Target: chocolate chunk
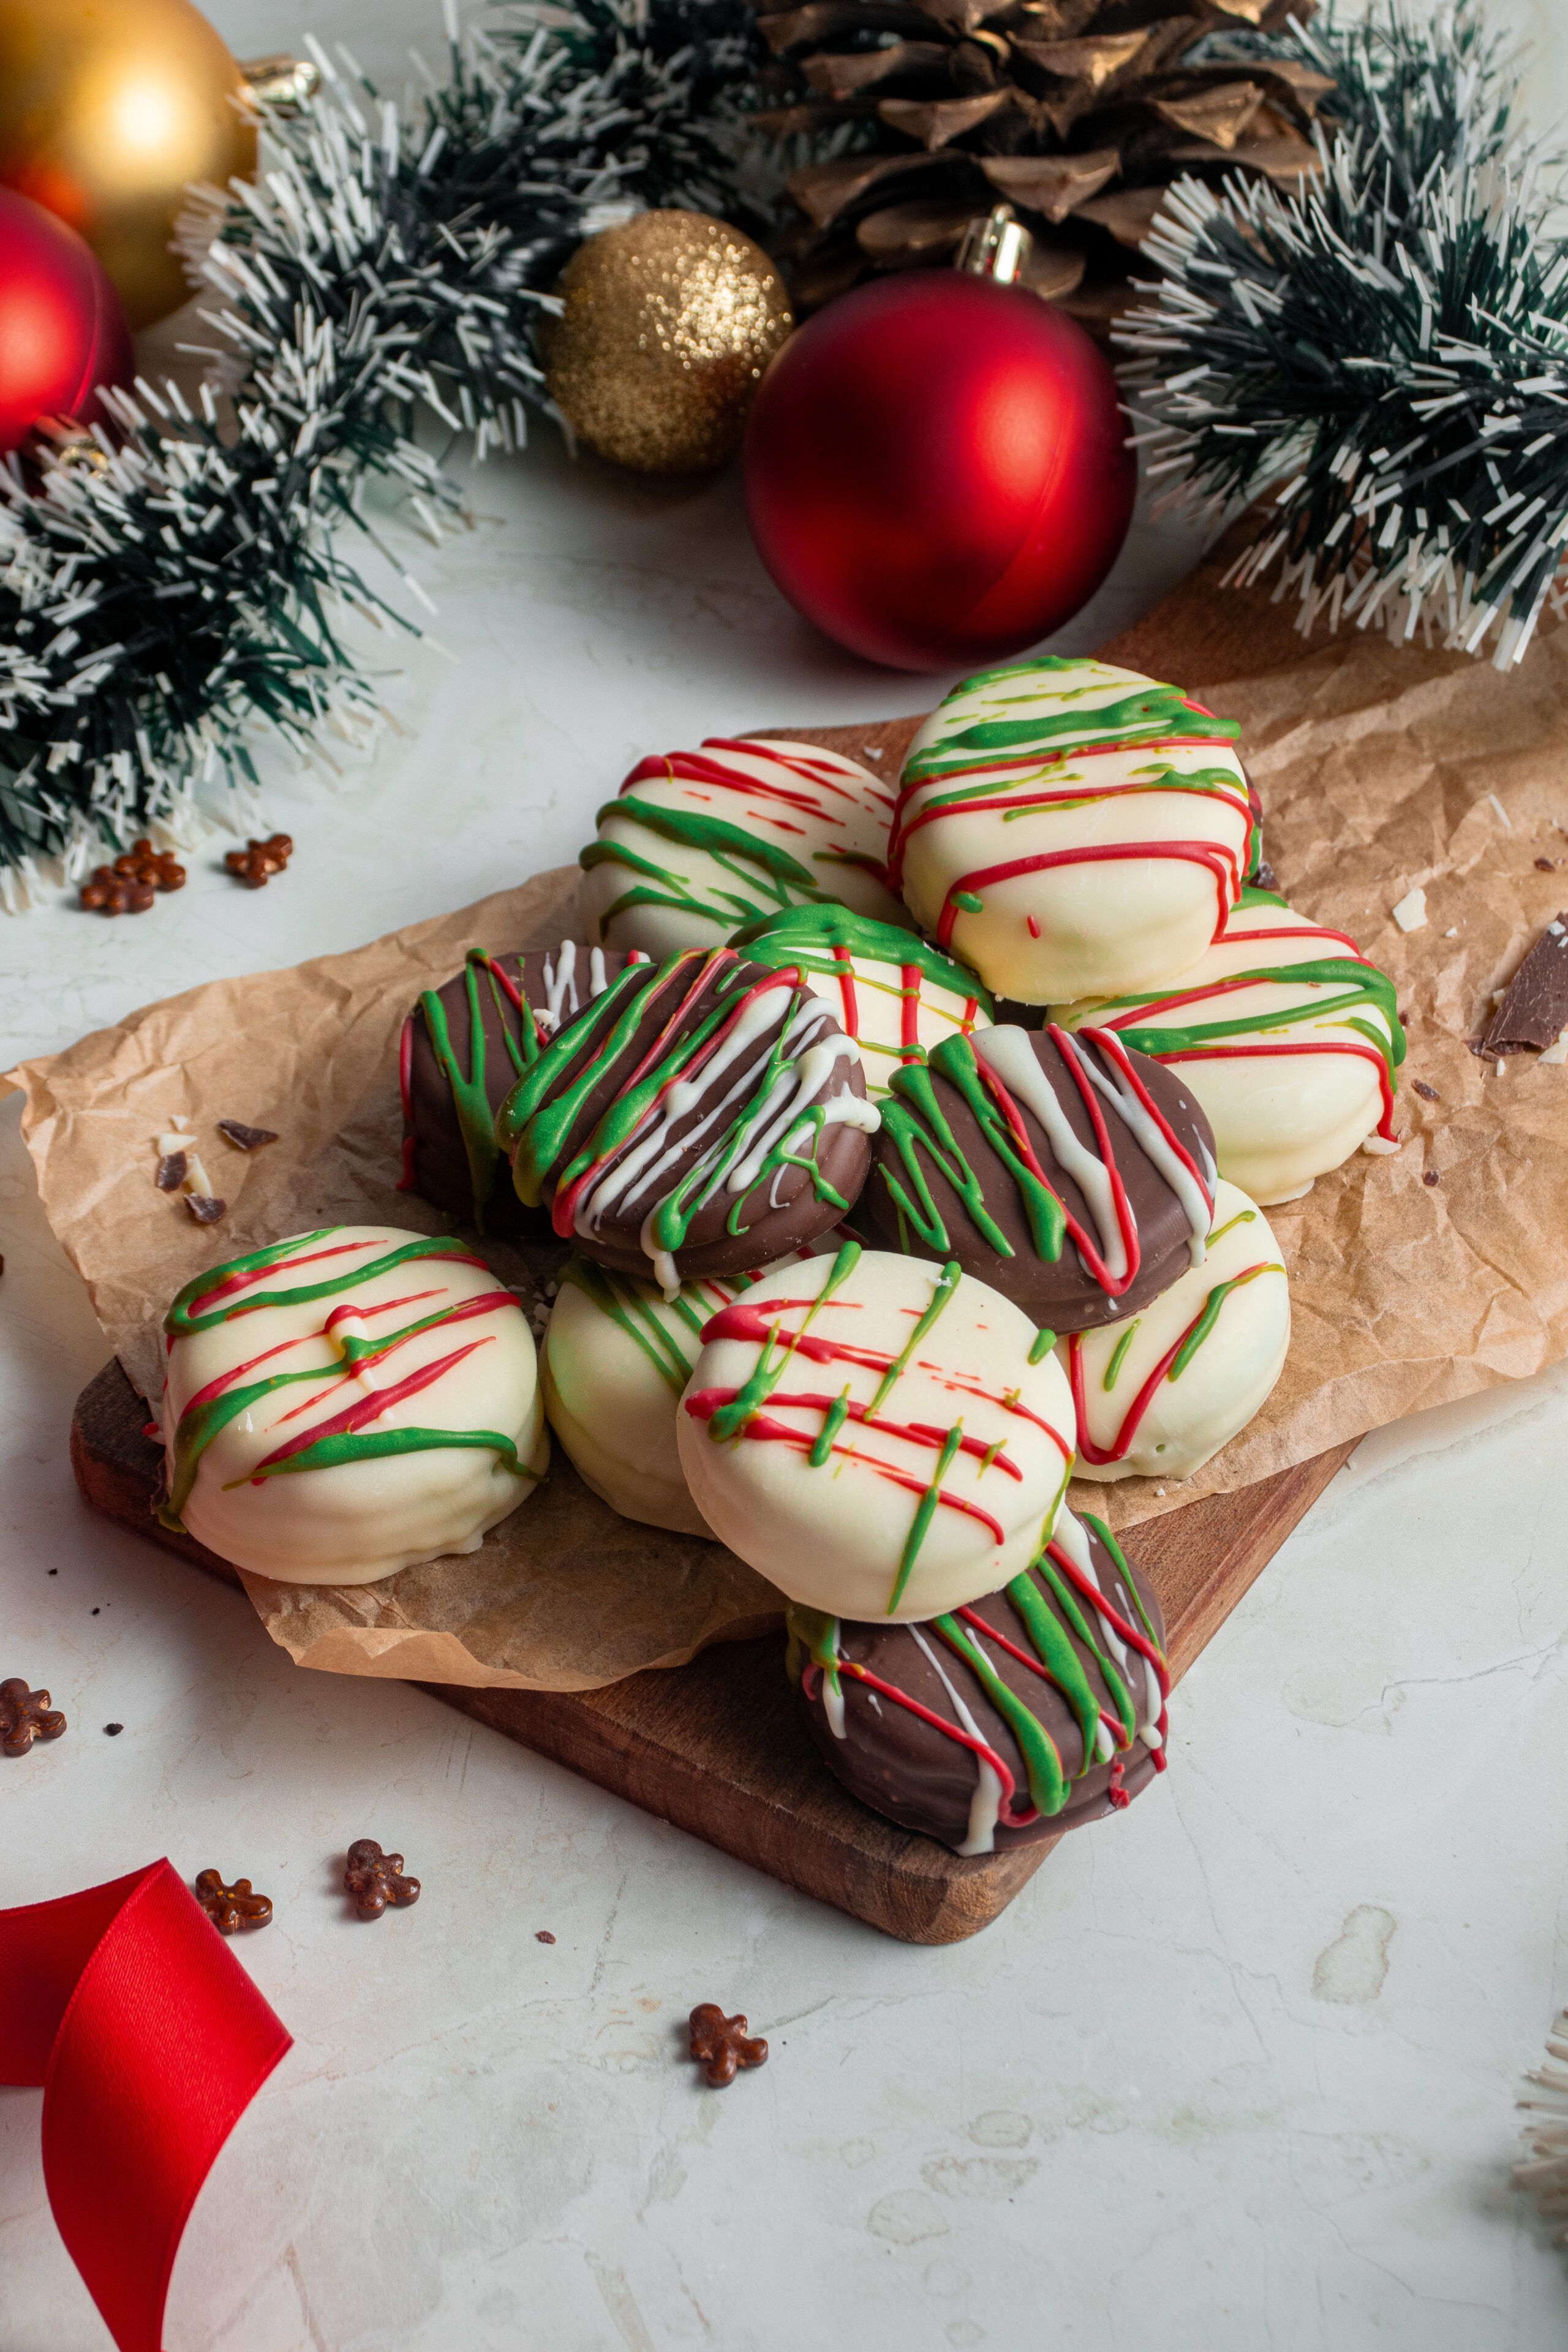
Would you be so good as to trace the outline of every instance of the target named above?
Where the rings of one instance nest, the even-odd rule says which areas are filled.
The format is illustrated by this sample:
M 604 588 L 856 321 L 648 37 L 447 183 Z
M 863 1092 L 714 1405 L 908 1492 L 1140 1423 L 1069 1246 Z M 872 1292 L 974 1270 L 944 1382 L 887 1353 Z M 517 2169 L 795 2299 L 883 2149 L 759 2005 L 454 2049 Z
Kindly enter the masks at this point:
M 349 1848 L 343 1883 L 345 1891 L 354 1897 L 357 1913 L 362 1919 L 379 1919 L 388 1905 L 406 1906 L 417 1902 L 421 1882 L 403 1874 L 403 1855 L 385 1853 L 378 1843 L 368 1838 L 355 1841 Z
M 184 1195 L 184 1204 L 195 1222 L 202 1225 L 216 1223 L 225 1215 L 227 1204 L 225 1200 L 209 1195 L 191 1193 Z
M 205 1869 L 196 1877 L 195 1888 L 196 1898 L 221 1934 L 227 1936 L 265 1927 L 273 1917 L 270 1898 L 253 1893 L 250 1880 L 241 1877 L 231 1886 L 225 1884 L 216 1869 Z
M 1440 1173 L 1435 1170 L 1427 1170 L 1423 1176 L 1423 1183 L 1428 1187 L 1436 1187 L 1440 1182 Z
M 36 1738 L 49 1741 L 60 1736 L 68 1727 L 65 1715 L 51 1708 L 48 1690 L 30 1690 L 24 1678 L 11 1677 L 0 1682 L 0 1748 L 6 1756 L 18 1757 L 27 1753 Z
M 549 1945 L 554 1945 L 557 1939 L 551 1931 L 542 1930 L 535 1932 L 535 1939 L 542 1944 Z
M 689 2021 L 690 2057 L 703 2065 L 707 2082 L 713 2086 L 724 2086 L 733 2080 L 738 2069 L 765 2063 L 769 2050 L 766 2039 L 748 2036 L 748 2021 L 743 2013 L 726 2018 L 719 2005 L 709 2001 L 693 2008 Z
M 105 1736 L 117 1737 L 123 1732 L 124 1727 L 122 1723 L 117 1722 L 107 1723 L 103 1727 Z
M 1419 1079 L 1410 1081 L 1414 1091 L 1425 1100 L 1435 1102 L 1442 1099 L 1437 1090 L 1426 1082 Z
M 178 1192 L 184 1181 L 188 1171 L 189 1156 L 184 1150 L 162 1156 L 159 1160 L 155 1179 L 157 1189 L 165 1192 Z
M 807 1727 L 826 1762 L 852 1795 L 898 1822 L 969 1855 L 1037 1842 L 1121 1809 L 1163 1768 L 1164 1625 L 1157 1596 L 1096 1518 L 1063 1516 L 1053 1542 L 1032 1568 L 1001 1591 L 924 1623 L 831 1620 L 793 1606 L 785 1612 Z
M 1530 1047 L 1543 1049 L 1552 1045 L 1568 1024 L 1568 913 L 1560 913 L 1531 948 L 1511 980 L 1482 1041 L 1482 1053 L 1494 1055 Z
M 1534 864 L 1537 870 L 1547 872 L 1555 871 L 1558 861 L 1543 856 L 1534 859 Z
M 232 1119 L 221 1119 L 216 1122 L 217 1129 L 237 1150 L 247 1152 L 279 1139 L 278 1132 L 248 1126 Z

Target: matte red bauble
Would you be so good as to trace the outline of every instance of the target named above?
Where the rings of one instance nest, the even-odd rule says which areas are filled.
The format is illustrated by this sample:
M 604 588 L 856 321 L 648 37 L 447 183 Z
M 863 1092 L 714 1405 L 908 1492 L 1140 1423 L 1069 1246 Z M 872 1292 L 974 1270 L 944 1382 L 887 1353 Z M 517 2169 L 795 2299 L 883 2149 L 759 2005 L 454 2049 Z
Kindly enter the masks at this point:
M 771 364 L 752 407 L 744 456 L 747 507 L 755 543 L 775 583 L 798 610 L 840 645 L 887 666 L 925 671 L 979 667 L 1016 656 L 1069 620 L 1102 582 L 1127 534 L 1137 477 L 1111 369 L 1080 327 L 1030 291 L 980 275 L 918 269 L 849 292 L 800 328 Z
M 0 451 L 16 448 L 39 419 L 58 416 L 90 424 L 101 416 L 94 388 L 102 383 L 129 384 L 134 373 L 131 336 L 119 299 L 101 266 L 77 232 L 29 199 L 0 187 Z

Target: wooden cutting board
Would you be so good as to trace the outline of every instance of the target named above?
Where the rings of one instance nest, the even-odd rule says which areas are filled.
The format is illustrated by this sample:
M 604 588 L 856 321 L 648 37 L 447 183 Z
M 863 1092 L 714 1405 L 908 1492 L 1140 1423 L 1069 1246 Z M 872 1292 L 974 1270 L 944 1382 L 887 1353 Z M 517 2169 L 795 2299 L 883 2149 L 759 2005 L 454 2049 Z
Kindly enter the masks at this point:
M 846 1794 L 816 1754 L 784 1672 L 782 1636 L 716 1644 L 683 1668 L 641 1673 L 595 1692 L 545 1694 L 425 1684 L 433 1696 L 746 1863 L 904 1941 L 940 1945 L 965 1938 L 994 1920 L 1038 1867 L 1056 1840 L 967 1861 L 878 1816 Z M 1127 1548 L 1153 1580 L 1166 1615 L 1173 1675 L 1184 1673 L 1353 1448 L 1347 1444 L 1234 1494 L 1202 1498 L 1133 1530 Z M 192 1538 L 164 1531 L 153 1515 L 163 1448 L 144 1435 L 148 1410 L 116 1360 L 82 1391 L 73 1420 L 70 1457 L 79 1487 L 95 1508 L 242 1591 L 237 1570 Z M 1113 1841 L 1113 1821 L 1088 1832 Z

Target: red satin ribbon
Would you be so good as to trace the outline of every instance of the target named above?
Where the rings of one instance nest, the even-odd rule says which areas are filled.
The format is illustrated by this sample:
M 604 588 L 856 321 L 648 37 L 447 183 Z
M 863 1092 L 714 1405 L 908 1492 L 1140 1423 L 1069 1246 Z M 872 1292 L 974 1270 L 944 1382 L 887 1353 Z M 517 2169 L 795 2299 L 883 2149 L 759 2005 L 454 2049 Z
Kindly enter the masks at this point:
M 61 2236 L 121 2352 L 159 2352 L 167 2285 L 183 2229 L 200 2186 L 234 2125 L 292 2040 L 166 1859 L 117 1880 L 60 1899 L 0 1912 L 0 2083 L 44 2086 L 42 2137 L 46 2187 Z

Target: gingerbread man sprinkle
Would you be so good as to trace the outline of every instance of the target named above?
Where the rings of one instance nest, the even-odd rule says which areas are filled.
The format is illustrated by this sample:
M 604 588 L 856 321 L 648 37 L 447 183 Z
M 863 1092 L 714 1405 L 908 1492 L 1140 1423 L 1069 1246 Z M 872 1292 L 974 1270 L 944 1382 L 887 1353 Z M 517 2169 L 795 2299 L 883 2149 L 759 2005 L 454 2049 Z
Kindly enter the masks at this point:
M 0 1747 L 7 1757 L 19 1757 L 28 1752 L 35 1739 L 52 1740 L 68 1729 L 66 1715 L 51 1708 L 48 1690 L 31 1690 L 24 1678 L 11 1677 L 0 1682 Z
M 718 2004 L 709 2002 L 696 2006 L 689 2015 L 689 2055 L 703 2065 L 707 2082 L 713 2086 L 725 2086 L 733 2080 L 739 2068 L 761 2065 L 769 2056 L 766 2039 L 748 2037 L 746 2017 L 742 2014 L 726 2018 Z
M 294 846 L 291 837 L 283 834 L 276 834 L 263 841 L 250 837 L 245 849 L 230 851 L 226 855 L 225 865 L 230 874 L 253 889 L 264 887 L 271 876 L 284 871 Z
M 221 1934 L 227 1936 L 265 1927 L 272 1919 L 271 1899 L 253 1892 L 249 1879 L 238 1878 L 232 1886 L 225 1884 L 216 1869 L 205 1869 L 195 1878 L 195 1897 Z
M 420 1883 L 416 1878 L 403 1875 L 403 1855 L 386 1853 L 376 1841 L 360 1838 L 349 1847 L 343 1883 L 345 1891 L 354 1897 L 358 1916 L 363 1919 L 379 1919 L 389 1904 L 397 1906 L 412 1905 L 419 1898 Z
M 156 891 L 174 891 L 185 886 L 186 872 L 171 853 L 156 850 L 148 837 L 136 839 L 131 850 L 117 856 L 111 866 L 100 866 L 81 887 L 80 902 L 84 909 L 111 916 L 126 912 L 143 912 L 152 908 Z

